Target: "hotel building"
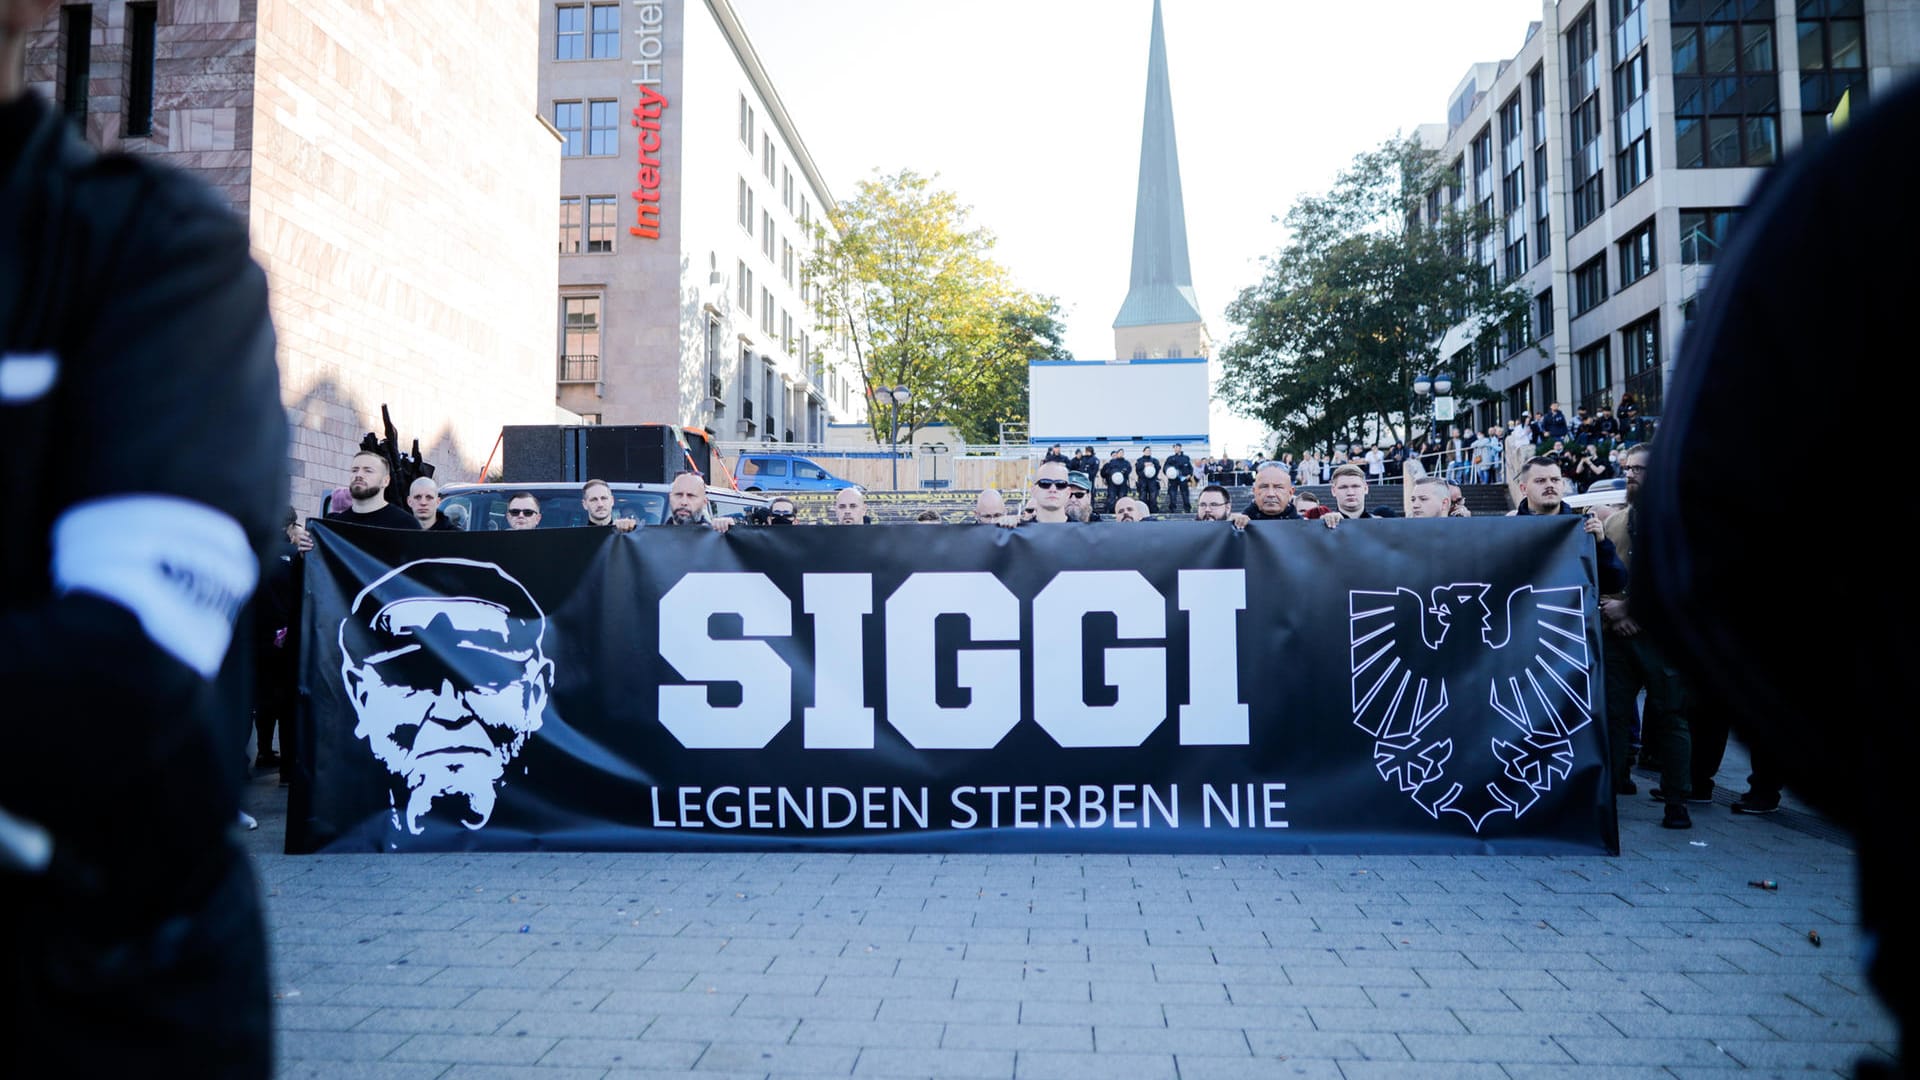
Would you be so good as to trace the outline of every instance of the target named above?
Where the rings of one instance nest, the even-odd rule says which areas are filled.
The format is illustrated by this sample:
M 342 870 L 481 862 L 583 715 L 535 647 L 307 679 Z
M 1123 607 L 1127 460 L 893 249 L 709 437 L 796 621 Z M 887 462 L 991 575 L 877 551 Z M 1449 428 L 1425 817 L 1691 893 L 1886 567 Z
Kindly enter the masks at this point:
M 553 380 L 559 405 L 593 423 L 673 422 L 705 427 L 726 441 L 822 442 L 832 421 L 857 416 L 861 394 L 836 368 L 842 342 L 816 325 L 802 267 L 835 203 L 738 18 L 726 0 L 549 0 L 539 6 L 539 109 L 561 136 L 557 291 L 552 293 Z

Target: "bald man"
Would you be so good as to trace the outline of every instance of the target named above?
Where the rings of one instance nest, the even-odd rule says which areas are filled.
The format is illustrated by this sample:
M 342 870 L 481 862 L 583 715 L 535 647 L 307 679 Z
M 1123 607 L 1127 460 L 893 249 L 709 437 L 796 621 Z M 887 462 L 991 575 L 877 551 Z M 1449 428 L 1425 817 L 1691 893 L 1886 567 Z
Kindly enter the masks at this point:
M 863 491 L 855 486 L 842 489 L 837 493 L 832 520 L 835 525 L 857 525 L 870 523 L 866 513 L 866 500 Z
M 706 484 L 698 474 L 689 472 L 678 475 L 671 485 L 669 496 L 669 515 L 666 524 L 674 526 L 705 525 L 724 535 L 732 523 L 731 519 L 711 517 Z
M 973 512 L 973 521 L 982 524 L 997 525 L 1006 514 L 1005 499 L 995 488 L 985 488 L 977 496 Z

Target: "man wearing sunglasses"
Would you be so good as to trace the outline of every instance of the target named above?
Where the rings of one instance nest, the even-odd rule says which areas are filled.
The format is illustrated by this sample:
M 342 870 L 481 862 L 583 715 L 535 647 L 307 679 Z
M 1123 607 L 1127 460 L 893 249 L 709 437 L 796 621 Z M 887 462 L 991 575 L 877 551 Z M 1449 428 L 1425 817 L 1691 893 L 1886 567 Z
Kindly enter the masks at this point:
M 1071 521 L 1067 511 L 1070 491 L 1074 486 L 1065 462 L 1047 462 L 1040 466 L 1031 485 L 1027 501 L 1018 516 L 1008 515 L 999 522 L 1003 527 L 1014 527 L 1027 521 L 1051 523 Z
M 1078 522 L 1090 522 L 1100 520 L 1099 515 L 1093 508 L 1093 487 L 1090 474 L 1074 471 L 1069 474 L 1070 487 L 1068 491 L 1067 511 L 1069 519 Z
M 530 493 L 518 492 L 509 497 L 506 514 L 509 531 L 532 530 L 538 528 L 541 517 L 540 505 L 538 499 Z
M 796 522 L 796 507 L 789 499 L 781 498 L 773 501 L 769 506 L 766 517 L 767 524 L 777 526 L 793 526 Z

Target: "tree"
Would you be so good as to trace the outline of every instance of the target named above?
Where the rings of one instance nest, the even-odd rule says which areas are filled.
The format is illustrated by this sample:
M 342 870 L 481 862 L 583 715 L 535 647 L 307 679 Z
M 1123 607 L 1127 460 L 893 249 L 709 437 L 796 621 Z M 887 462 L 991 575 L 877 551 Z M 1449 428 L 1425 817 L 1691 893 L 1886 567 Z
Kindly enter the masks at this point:
M 1025 417 L 1026 361 L 1040 342 L 1058 343 L 1057 304 L 1014 287 L 1006 270 L 988 256 L 995 239 L 986 229 L 968 226 L 968 212 L 953 193 L 934 188 L 933 178 L 904 170 L 860 183 L 858 193 L 831 213 L 832 233 L 822 232 L 805 267 L 806 283 L 817 288 L 820 323 L 845 329 L 851 337 L 853 373 L 868 394 L 906 385 L 912 396 L 900 415 L 902 437 L 937 419 L 955 423 L 970 442 L 996 438 L 998 422 Z M 877 442 L 888 441 L 892 406 L 874 402 L 867 415 Z
M 1459 181 L 1438 166 L 1437 153 L 1398 137 L 1358 156 L 1327 193 L 1301 197 L 1284 219 L 1291 237 L 1280 253 L 1266 260 L 1263 280 L 1245 289 L 1226 311 L 1239 330 L 1221 353 L 1225 371 L 1216 393 L 1237 412 L 1266 422 L 1287 445 L 1315 445 L 1369 423 L 1396 437 L 1410 437 L 1414 377 L 1445 368 L 1440 347 L 1449 329 L 1466 324 L 1478 340 L 1522 324 L 1532 301 L 1522 288 L 1494 285 L 1491 270 L 1473 255 L 1498 224 L 1477 215 L 1445 214 L 1437 222 L 1417 222 L 1412 213 L 1430 190 Z M 1487 386 L 1455 370 L 1456 396 L 1476 401 L 1494 396 Z
M 1065 332 L 1056 300 L 1043 296 L 1039 306 L 1023 306 L 1002 311 L 1000 317 L 1004 346 L 975 365 L 955 387 L 945 414 L 969 443 L 993 443 L 999 439 L 1003 424 L 1025 424 L 1028 419 L 1028 363 L 1037 360 L 1073 360 L 1062 342 Z

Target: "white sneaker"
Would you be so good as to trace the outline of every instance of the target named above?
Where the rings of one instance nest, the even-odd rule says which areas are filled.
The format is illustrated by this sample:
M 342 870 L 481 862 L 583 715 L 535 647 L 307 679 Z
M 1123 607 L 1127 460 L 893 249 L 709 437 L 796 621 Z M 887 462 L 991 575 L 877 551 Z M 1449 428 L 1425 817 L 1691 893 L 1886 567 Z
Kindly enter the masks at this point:
M 257 819 L 243 810 L 239 812 L 238 823 L 243 830 L 250 831 L 257 830 L 259 824 Z

